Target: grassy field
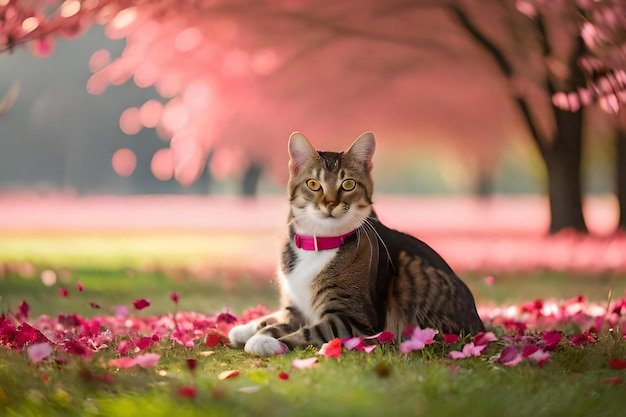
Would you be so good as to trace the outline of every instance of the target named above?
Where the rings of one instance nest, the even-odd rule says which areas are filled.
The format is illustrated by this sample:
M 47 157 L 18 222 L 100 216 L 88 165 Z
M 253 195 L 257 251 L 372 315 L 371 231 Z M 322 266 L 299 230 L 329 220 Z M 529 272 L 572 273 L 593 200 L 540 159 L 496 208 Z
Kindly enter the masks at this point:
M 403 355 L 396 346 L 382 345 L 370 353 L 346 351 L 337 358 L 318 356 L 313 348 L 298 350 L 285 355 L 261 359 L 225 346 L 208 347 L 200 340 L 190 349 L 163 338 L 145 351 L 161 355 L 156 367 L 121 369 L 108 366 L 110 360 L 119 357 L 115 344 L 99 351 L 87 360 L 74 355 L 57 356 L 64 360 L 33 363 L 25 352 L 0 348 L 0 415 L 15 416 L 264 416 L 376 416 L 385 415 L 460 416 L 620 416 L 626 409 L 626 371 L 610 366 L 611 358 L 626 359 L 626 342 L 617 333 L 601 333 L 596 343 L 577 348 L 563 340 L 543 368 L 527 360 L 512 368 L 493 360 L 503 348 L 502 342 L 492 343 L 481 356 L 458 360 L 446 359 L 448 352 L 462 348 L 461 342 L 450 346 L 438 341 L 421 351 Z M 239 316 L 244 309 L 262 304 L 272 308 L 277 306 L 276 288 L 270 273 L 194 266 L 183 250 L 173 258 L 175 262 L 138 262 L 131 244 L 81 265 L 81 257 L 59 254 L 49 240 L 28 245 L 39 249 L 25 256 L 16 250 L 0 255 L 3 271 L 0 277 L 0 312 L 14 311 L 23 299 L 31 306 L 31 317 L 75 313 L 88 317 L 111 314 L 113 305 L 130 305 L 134 299 L 145 298 L 151 301 L 149 309 L 131 312 L 131 316 L 166 315 L 175 308 L 169 295 L 174 291 L 179 295 L 179 309 L 209 314 L 228 310 Z M 493 285 L 483 280 L 490 272 L 462 274 L 482 304 L 515 304 L 538 298 L 566 299 L 581 294 L 598 303 L 606 300 L 609 289 L 620 298 L 626 286 L 626 277 L 620 273 L 580 274 L 541 272 L 495 274 Z M 293 359 L 317 357 L 319 362 L 311 369 L 297 369 L 292 366 Z M 43 285 L 41 277 L 44 270 L 52 271 L 56 279 L 52 285 Z M 238 376 L 221 380 L 220 373 L 237 369 Z M 195 374 L 187 366 L 188 358 L 197 360 Z M 70 291 L 66 298 L 59 294 L 61 287 Z M 196 391 L 192 397 L 183 394 L 193 387 Z M 89 303 L 94 301 L 102 308 L 94 310 Z M 500 337 L 504 329 L 493 329 Z M 78 280 L 85 289 L 77 291 Z

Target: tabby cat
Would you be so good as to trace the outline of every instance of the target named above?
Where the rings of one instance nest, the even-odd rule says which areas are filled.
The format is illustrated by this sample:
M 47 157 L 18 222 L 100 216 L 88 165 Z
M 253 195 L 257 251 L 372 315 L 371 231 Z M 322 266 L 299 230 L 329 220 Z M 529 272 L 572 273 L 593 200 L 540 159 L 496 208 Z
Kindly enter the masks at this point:
M 371 173 L 375 142 L 374 133 L 367 132 L 360 136 L 346 152 L 318 152 L 302 134 L 294 132 L 289 139 L 290 173 L 288 188 L 290 198 L 289 239 L 284 246 L 279 274 L 282 291 L 282 308 L 278 312 L 235 327 L 229 333 L 231 344 L 238 347 L 244 346 L 246 352 L 267 356 L 310 345 L 319 346 L 336 337 L 366 336 L 389 330 L 399 336 L 407 326 L 431 327 L 446 333 L 475 333 L 483 330 L 483 324 L 477 313 L 473 296 L 468 288 L 437 253 L 423 242 L 411 236 L 388 228 L 379 221 L 372 207 L 373 183 Z

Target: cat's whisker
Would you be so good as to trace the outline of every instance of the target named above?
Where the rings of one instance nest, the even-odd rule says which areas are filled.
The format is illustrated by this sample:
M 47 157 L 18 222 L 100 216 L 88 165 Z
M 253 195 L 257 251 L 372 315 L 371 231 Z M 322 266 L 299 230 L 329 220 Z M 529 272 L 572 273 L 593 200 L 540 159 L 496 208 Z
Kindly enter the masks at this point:
M 374 233 L 383 246 L 386 252 L 388 261 L 392 265 L 394 264 L 392 259 L 388 248 L 387 245 L 371 223 L 371 219 L 365 218 L 363 220 L 363 224 L 368 226 Z

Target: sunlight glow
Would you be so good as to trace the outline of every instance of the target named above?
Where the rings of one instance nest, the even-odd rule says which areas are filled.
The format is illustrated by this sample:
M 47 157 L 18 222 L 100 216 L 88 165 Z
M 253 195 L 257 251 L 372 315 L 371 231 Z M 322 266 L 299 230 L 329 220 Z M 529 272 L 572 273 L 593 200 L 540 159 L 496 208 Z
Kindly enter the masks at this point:
M 191 27 L 183 30 L 176 36 L 174 46 L 178 51 L 183 53 L 191 51 L 197 47 L 202 41 L 204 37 L 202 33 L 199 29 L 195 27 Z
M 146 102 L 142 105 L 139 111 L 139 117 L 140 123 L 144 126 L 148 128 L 154 128 L 157 126 L 161 119 L 163 111 L 163 105 L 158 101 L 153 99 Z
M 170 131 L 174 132 L 184 127 L 187 123 L 189 119 L 187 111 L 184 105 L 178 99 L 173 99 L 166 104 L 163 112 L 162 121 L 163 125 Z
M 43 284 L 44 285 L 49 287 L 54 285 L 57 281 L 57 277 L 55 272 L 53 270 L 49 269 L 45 269 L 41 272 L 40 277 Z
M 213 97 L 213 93 L 207 82 L 200 80 L 195 80 L 186 87 L 183 97 L 183 101 L 186 106 L 190 108 L 201 109 L 206 108 L 211 102 Z
M 89 61 L 89 67 L 91 71 L 95 73 L 103 68 L 110 63 L 110 52 L 105 49 L 99 49 L 93 53 Z
M 119 120 L 119 124 L 120 128 L 125 134 L 130 135 L 134 135 L 138 133 L 142 128 L 140 121 L 140 110 L 136 107 L 132 107 L 126 109 L 121 115 Z
M 172 153 L 169 148 L 165 148 L 159 150 L 155 152 L 152 158 L 150 167 L 153 174 L 156 178 L 162 181 L 166 181 L 171 179 L 174 175 L 174 171 L 172 157 Z
M 123 29 L 127 27 L 133 23 L 136 19 L 138 14 L 136 7 L 129 7 L 129 8 L 121 10 L 114 18 L 111 23 L 113 28 L 118 29 Z
M 39 25 L 39 22 L 37 18 L 33 17 L 27 17 L 22 23 L 22 29 L 27 33 L 29 33 L 36 29 Z
M 68 0 L 63 3 L 60 8 L 60 13 L 61 17 L 66 18 L 67 18 L 71 17 L 75 15 L 80 11 L 81 7 L 81 3 L 77 0 Z
M 130 176 L 134 171 L 136 167 L 137 159 L 135 153 L 131 150 L 127 148 L 123 148 L 118 150 L 113 154 L 112 159 L 112 165 L 113 169 L 118 175 L 126 177 Z

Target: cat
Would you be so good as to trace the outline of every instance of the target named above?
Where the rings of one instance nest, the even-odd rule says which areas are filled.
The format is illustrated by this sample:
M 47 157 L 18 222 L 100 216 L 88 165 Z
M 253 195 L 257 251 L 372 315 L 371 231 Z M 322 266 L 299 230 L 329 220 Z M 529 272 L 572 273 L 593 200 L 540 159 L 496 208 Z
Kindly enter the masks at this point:
M 408 326 L 437 329 L 444 333 L 476 333 L 484 330 L 472 293 L 444 260 L 424 242 L 411 236 L 388 228 L 380 222 L 372 206 L 373 181 L 371 175 L 376 136 L 371 132 L 364 133 L 344 152 L 317 152 L 302 133 L 294 132 L 289 139 L 288 147 L 290 159 L 288 188 L 290 207 L 288 222 L 289 238 L 283 249 L 279 275 L 282 292 L 281 309 L 275 313 L 232 328 L 229 334 L 231 345 L 260 356 L 269 356 L 286 352 L 297 347 L 320 346 L 331 339 L 374 335 L 386 329 L 399 337 Z

